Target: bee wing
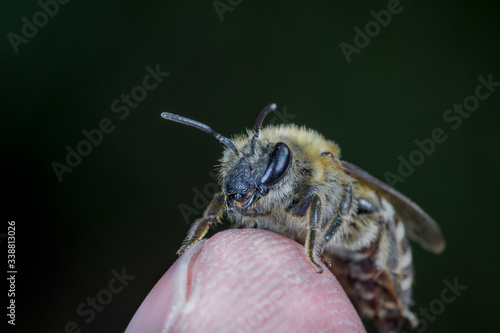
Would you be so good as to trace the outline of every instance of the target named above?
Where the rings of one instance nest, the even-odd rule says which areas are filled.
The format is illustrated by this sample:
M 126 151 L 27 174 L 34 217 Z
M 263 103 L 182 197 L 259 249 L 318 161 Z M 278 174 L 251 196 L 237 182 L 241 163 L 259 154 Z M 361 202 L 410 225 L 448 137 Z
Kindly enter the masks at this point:
M 388 200 L 392 204 L 396 211 L 401 217 L 404 224 L 411 239 L 419 243 L 425 249 L 437 254 L 442 252 L 445 247 L 445 241 L 438 225 L 423 209 L 407 197 L 385 183 L 371 175 L 367 172 L 359 167 L 351 163 L 345 161 L 341 161 L 344 171 L 356 179 L 361 183 L 368 186 Z

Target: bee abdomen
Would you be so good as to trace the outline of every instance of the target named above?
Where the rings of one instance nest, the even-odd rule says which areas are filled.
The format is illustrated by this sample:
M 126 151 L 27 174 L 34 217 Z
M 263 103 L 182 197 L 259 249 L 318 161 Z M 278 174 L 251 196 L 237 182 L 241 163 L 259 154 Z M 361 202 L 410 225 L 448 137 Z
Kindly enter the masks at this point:
M 374 241 L 370 246 L 360 251 L 345 253 L 341 256 L 332 254 L 333 264 L 331 269 L 348 294 L 357 306 L 360 313 L 365 317 L 372 318 L 379 329 L 383 332 L 397 332 L 401 327 L 405 317 L 414 322 L 414 315 L 407 309 L 411 299 L 411 288 L 413 272 L 411 262 L 411 256 L 406 262 L 400 261 L 397 269 L 392 272 L 388 269 L 379 269 L 376 264 L 376 259 L 379 248 L 379 241 Z M 405 255 L 407 251 L 411 251 L 405 239 L 399 240 L 400 249 Z

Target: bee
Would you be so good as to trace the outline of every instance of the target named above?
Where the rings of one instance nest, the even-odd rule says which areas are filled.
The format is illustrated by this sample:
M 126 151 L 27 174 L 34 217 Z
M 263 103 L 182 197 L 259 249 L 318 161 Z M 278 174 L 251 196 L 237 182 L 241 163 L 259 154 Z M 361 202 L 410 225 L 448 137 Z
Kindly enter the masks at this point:
M 406 317 L 414 328 L 418 323 L 417 317 L 409 310 L 413 280 L 412 254 L 408 238 L 419 243 L 423 248 L 437 254 L 445 249 L 445 241 L 437 223 L 411 200 L 388 185 L 351 163 L 341 160 L 339 146 L 316 131 L 292 124 L 262 127 L 265 117 L 276 109 L 276 103 L 264 108 L 258 116 L 253 130 L 229 140 L 205 124 L 171 113 L 161 113 L 163 118 L 199 129 L 215 137 L 225 146 L 218 169 L 220 193 L 216 194 L 200 218 L 193 223 L 182 246 L 178 251 L 179 256 L 204 237 L 210 227 L 221 222 L 221 217 L 226 216 L 237 227 L 257 227 L 280 233 L 303 244 L 306 258 L 319 273 L 323 272 L 322 260 L 328 265 L 362 315 L 372 319 L 381 332 L 398 332 Z

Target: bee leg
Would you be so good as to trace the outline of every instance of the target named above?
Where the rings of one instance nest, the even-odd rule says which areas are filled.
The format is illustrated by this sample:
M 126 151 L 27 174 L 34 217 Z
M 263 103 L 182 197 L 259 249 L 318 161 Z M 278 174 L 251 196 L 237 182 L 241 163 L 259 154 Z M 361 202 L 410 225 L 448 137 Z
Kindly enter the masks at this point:
M 332 265 L 332 261 L 331 263 L 330 257 L 329 259 L 326 255 L 322 254 L 321 257 L 321 259 L 326 266 L 330 268 Z
M 318 194 L 312 194 L 311 199 L 307 214 L 308 217 L 307 232 L 305 244 L 306 254 L 309 261 L 318 269 L 318 273 L 322 273 L 323 269 L 322 267 L 316 260 L 317 253 L 319 253 L 318 248 L 320 246 L 321 240 L 319 236 L 321 235 L 322 208 L 322 204 Z
M 353 206 L 352 193 L 352 189 L 351 185 L 347 185 L 344 194 L 343 199 L 338 208 L 336 216 L 328 223 L 324 229 L 324 235 L 323 233 L 324 240 L 323 247 L 334 236 L 342 224 L 345 218 L 351 214 Z
M 203 217 L 196 220 L 192 225 L 189 231 L 187 236 L 184 241 L 182 246 L 177 252 L 178 255 L 182 255 L 186 250 L 204 237 L 208 230 L 210 226 L 216 223 L 221 223 L 220 216 L 223 207 L 224 199 L 223 195 L 218 192 L 212 200 L 209 205 L 203 213 Z

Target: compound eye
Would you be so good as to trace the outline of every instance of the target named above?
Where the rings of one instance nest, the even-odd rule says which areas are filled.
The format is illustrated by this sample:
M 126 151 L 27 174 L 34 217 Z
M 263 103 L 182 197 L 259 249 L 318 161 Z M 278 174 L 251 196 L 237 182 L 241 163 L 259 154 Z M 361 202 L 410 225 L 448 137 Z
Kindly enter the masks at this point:
M 231 197 L 232 199 L 237 201 L 240 202 L 244 201 L 244 200 L 246 197 L 246 195 L 242 193 L 238 193 L 231 195 Z
M 282 142 L 278 142 L 270 156 L 270 158 L 265 172 L 261 180 L 261 184 L 267 187 L 271 187 L 281 179 L 284 175 L 288 169 L 291 155 L 290 149 L 286 144 Z

